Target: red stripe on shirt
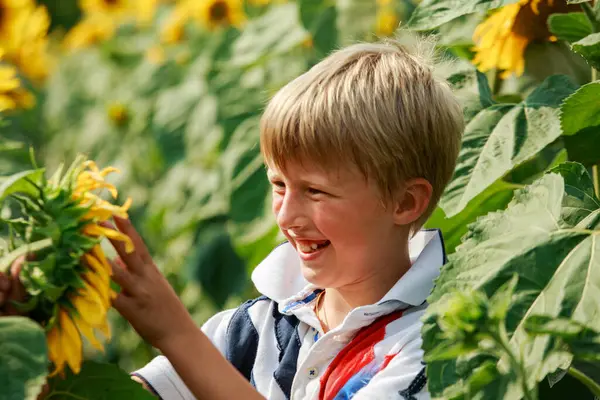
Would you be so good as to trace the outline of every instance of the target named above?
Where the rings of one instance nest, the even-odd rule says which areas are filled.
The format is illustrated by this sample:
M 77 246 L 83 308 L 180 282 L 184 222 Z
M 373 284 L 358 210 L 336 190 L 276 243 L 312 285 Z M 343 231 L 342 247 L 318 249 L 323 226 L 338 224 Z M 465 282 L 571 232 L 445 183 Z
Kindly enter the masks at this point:
M 399 318 L 403 315 L 404 310 L 400 310 L 384 316 L 378 319 L 368 326 L 360 330 L 348 345 L 343 348 L 332 361 L 324 373 L 320 380 L 321 385 L 319 399 L 322 400 L 329 400 L 334 399 L 338 392 L 343 388 L 347 381 L 369 364 L 375 359 L 374 346 L 385 338 L 386 326 L 391 322 Z M 385 360 L 382 369 L 387 365 L 393 356 L 389 360 Z

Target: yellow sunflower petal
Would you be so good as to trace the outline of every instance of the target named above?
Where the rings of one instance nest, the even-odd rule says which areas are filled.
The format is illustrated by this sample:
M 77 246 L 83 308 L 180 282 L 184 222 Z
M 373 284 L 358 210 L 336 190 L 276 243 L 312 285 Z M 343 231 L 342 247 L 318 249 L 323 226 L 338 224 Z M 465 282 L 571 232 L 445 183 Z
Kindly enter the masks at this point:
M 88 168 L 92 171 L 97 173 L 101 172 L 100 171 L 95 161 L 91 160 L 86 160 L 83 164 L 84 168 Z
M 104 347 L 102 343 L 97 339 L 94 333 L 93 327 L 85 321 L 85 320 L 78 316 L 74 316 L 73 319 L 81 335 L 85 337 L 93 347 L 100 351 L 104 352 Z
M 65 358 L 66 362 L 75 374 L 79 373 L 82 361 L 82 342 L 79 333 L 67 311 L 62 308 L 59 312 L 60 334 L 61 352 Z
M 91 255 L 86 255 L 86 260 L 88 264 L 94 263 L 93 270 L 83 274 L 84 279 L 94 288 L 101 298 L 103 306 L 107 309 L 110 307 L 110 280 L 109 273 L 101 263 Z
M 5 95 L 0 95 L 0 112 L 14 109 L 18 106 L 17 105 L 16 101 L 9 96 Z
M 59 328 L 56 324 L 47 334 L 46 338 L 47 342 L 48 350 L 48 354 L 49 360 L 53 363 L 55 367 L 53 371 L 48 375 L 51 377 L 63 372 L 66 360 L 62 351 L 61 350 L 61 342 L 60 337 Z
M 109 271 L 109 275 L 112 275 L 112 268 L 105 255 L 100 245 L 95 245 L 92 249 L 90 253 L 102 264 L 107 271 Z
M 96 290 L 89 283 L 85 282 L 84 284 L 84 288 L 79 290 L 76 294 L 70 297 L 71 302 L 81 318 L 92 326 L 100 325 L 106 317 L 106 308 L 103 303 L 102 298 Z
M 120 241 L 124 242 L 126 250 L 129 253 L 133 252 L 134 248 L 133 243 L 129 237 L 122 233 L 111 229 L 99 226 L 95 224 L 88 224 L 83 229 L 83 233 L 87 235 L 92 236 L 99 237 L 104 236 L 111 239 Z

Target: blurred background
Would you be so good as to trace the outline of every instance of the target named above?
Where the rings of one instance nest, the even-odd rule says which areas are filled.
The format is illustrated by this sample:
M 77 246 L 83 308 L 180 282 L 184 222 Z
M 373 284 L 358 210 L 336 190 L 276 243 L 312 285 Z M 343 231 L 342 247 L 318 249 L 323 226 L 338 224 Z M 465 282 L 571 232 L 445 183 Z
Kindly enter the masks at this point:
M 256 296 L 249 278 L 252 269 L 282 240 L 270 212 L 268 184 L 258 146 L 258 120 L 268 98 L 287 82 L 308 69 L 335 48 L 358 41 L 372 41 L 394 34 L 409 18 L 419 2 L 414 0 L 83 0 L 0 0 L 0 110 L 4 115 L 0 128 L 0 176 L 31 168 L 28 147 L 34 148 L 39 164 L 52 171 L 62 162 L 70 163 L 77 153 L 85 153 L 102 167 L 115 166 L 122 171 L 111 180 L 119 187 L 121 202 L 132 197 L 131 218 L 147 242 L 157 262 L 199 325 L 216 312 Z M 582 83 L 589 79 L 589 68 L 558 43 L 543 41 L 527 48 L 535 61 L 527 63 L 527 71 L 517 78 L 502 80 L 502 87 L 494 91 L 499 101 L 509 100 L 552 73 L 566 73 Z M 106 353 L 93 356 L 130 370 L 142 366 L 156 354 L 115 312 L 112 316 L 113 339 Z M 449 57 L 471 65 L 474 29 L 486 16 L 473 13 L 441 26 L 438 46 Z M 448 246 L 453 248 L 466 229 L 464 213 L 454 222 L 445 219 L 442 210 L 437 210 L 429 225 L 444 227 Z M 503 199 L 472 206 L 468 219 L 505 206 L 512 194 Z

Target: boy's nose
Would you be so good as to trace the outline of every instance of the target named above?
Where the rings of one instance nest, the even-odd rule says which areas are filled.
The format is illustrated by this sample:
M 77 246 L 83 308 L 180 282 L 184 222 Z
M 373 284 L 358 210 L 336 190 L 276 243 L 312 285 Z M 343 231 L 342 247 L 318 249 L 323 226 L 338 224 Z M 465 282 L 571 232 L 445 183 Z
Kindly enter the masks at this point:
M 306 225 L 306 221 L 307 219 L 302 207 L 301 201 L 286 193 L 276 211 L 276 217 L 277 223 L 281 229 L 286 230 L 294 228 L 300 228 Z

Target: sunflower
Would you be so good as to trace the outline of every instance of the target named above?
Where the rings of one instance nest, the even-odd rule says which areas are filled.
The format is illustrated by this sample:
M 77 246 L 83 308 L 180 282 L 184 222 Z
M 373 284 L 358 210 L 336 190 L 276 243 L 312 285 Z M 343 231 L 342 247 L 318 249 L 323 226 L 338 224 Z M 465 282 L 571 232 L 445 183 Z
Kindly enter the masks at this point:
M 196 4 L 197 10 L 197 17 L 208 29 L 212 30 L 220 26 L 230 26 L 240 27 L 246 19 L 243 9 L 243 0 L 195 0 L 199 2 Z
M 156 13 L 160 0 L 136 0 L 133 6 L 137 21 L 141 24 L 144 25 L 151 23 Z
M 565 1 L 557 0 L 520 0 L 519 2 L 503 7 L 479 24 L 473 35 L 475 56 L 473 62 L 483 72 L 496 68 L 503 71 L 500 76 L 504 79 L 514 73 L 518 76 L 522 75 L 524 71 L 524 54 L 528 44 L 534 41 L 556 41 L 555 37 L 550 33 L 546 22 L 550 14 L 570 12 L 576 5 L 568 6 Z
M 66 49 L 73 50 L 81 49 L 108 39 L 113 36 L 116 29 L 115 20 L 106 15 L 97 13 L 86 17 L 69 31 L 65 37 L 62 44 Z
M 133 5 L 131 0 L 80 0 L 80 8 L 84 14 L 89 15 L 98 13 L 99 14 L 107 14 L 116 17 L 127 14 L 131 11 Z
M 0 37 L 6 37 L 10 35 L 13 22 L 18 15 L 35 7 L 35 2 L 32 0 L 0 0 Z
M 161 30 L 161 39 L 163 43 L 171 44 L 179 42 L 185 37 L 185 26 L 191 19 L 191 14 L 193 10 L 193 3 L 189 1 L 181 1 L 175 5 L 173 10 L 167 18 Z
M 52 63 L 47 50 L 48 45 L 47 36 L 50 23 L 48 12 L 44 6 L 38 6 L 30 0 L 0 0 L 0 45 L 6 52 L 6 59 L 18 67 L 23 74 L 34 81 L 39 82 L 43 81 L 47 76 Z
M 399 22 L 398 17 L 393 7 L 387 6 L 380 6 L 377 11 L 376 28 L 376 34 L 379 36 L 389 36 L 393 34 L 398 26 Z
M 79 373 L 82 361 L 82 336 L 97 350 L 103 350 L 103 346 L 96 336 L 98 330 L 105 338 L 110 339 L 110 330 L 107 320 L 107 313 L 115 294 L 110 285 L 111 267 L 99 243 L 104 237 L 124 241 L 127 251 L 133 251 L 131 239 L 119 232 L 100 225 L 114 216 L 126 218 L 131 200 L 120 206 L 103 199 L 95 192 L 106 189 L 114 199 L 118 194 L 116 188 L 105 180 L 106 176 L 118 170 L 111 167 L 100 170 L 95 163 L 79 157 L 62 177 L 60 168 L 52 178 L 37 185 L 37 195 L 12 195 L 21 205 L 27 223 L 15 226 L 14 230 L 19 238 L 28 238 L 25 245 L 44 242 L 46 247 L 38 248 L 33 261 L 28 261 L 22 269 L 21 278 L 30 298 L 20 307 L 46 329 L 49 359 L 55 365 L 51 375 L 63 374 L 66 365 L 75 373 Z
M 35 103 L 35 99 L 33 95 L 23 88 L 21 87 L 21 83 L 17 76 L 16 68 L 9 65 L 0 65 L 0 112 L 3 112 L 20 108 L 31 108 Z M 0 57 L 1 59 L 4 51 L 0 49 Z

